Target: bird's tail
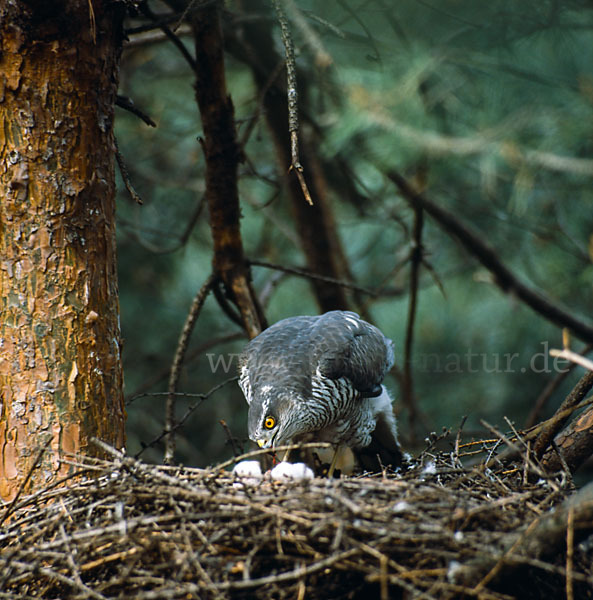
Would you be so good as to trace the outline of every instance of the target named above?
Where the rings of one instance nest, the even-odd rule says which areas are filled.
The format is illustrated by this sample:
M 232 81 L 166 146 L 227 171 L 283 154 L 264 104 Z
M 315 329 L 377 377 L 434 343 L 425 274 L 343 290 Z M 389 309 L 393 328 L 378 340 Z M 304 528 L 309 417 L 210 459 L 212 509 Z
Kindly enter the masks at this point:
M 371 442 L 367 447 L 354 449 L 354 453 L 361 467 L 367 471 L 376 472 L 380 471 L 384 468 L 390 468 L 395 469 L 401 467 L 403 463 L 403 456 L 391 422 L 382 412 L 377 415 L 377 425 L 371 436 Z

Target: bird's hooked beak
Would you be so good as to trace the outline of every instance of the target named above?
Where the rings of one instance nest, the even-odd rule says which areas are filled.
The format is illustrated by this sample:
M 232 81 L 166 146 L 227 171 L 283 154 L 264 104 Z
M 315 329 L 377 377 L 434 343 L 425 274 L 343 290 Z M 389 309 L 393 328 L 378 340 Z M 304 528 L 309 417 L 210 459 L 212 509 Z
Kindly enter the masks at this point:
M 272 448 L 273 444 L 272 439 L 258 439 L 257 442 L 258 446 L 263 449 Z

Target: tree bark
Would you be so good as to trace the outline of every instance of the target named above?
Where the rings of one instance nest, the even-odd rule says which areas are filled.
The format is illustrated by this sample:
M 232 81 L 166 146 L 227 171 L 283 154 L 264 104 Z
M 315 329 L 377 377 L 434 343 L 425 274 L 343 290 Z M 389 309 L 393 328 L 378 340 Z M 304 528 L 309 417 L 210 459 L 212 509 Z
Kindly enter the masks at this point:
M 593 408 L 589 407 L 556 436 L 555 441 L 556 445 L 571 473 L 577 471 L 580 466 L 593 456 Z M 548 471 L 553 472 L 561 470 L 563 467 L 562 462 L 555 449 L 550 449 L 542 457 L 542 464 Z
M 61 459 L 68 453 L 95 454 L 90 438 L 95 436 L 121 449 L 125 442 L 115 241 L 115 198 L 113 121 L 122 33 L 123 4 L 101 0 L 64 0 L 60 1 L 28 0 L 16 3 L 0 2 L 0 498 L 7 500 L 14 497 L 22 485 L 26 493 L 68 474 L 69 468 Z M 48 450 L 37 464 L 38 449 L 48 444 Z

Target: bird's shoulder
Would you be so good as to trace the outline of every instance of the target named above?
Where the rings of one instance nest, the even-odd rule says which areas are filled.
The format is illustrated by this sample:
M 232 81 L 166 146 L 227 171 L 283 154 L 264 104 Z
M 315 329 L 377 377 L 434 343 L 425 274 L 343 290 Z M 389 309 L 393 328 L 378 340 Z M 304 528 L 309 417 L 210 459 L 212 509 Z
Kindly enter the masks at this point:
M 378 328 L 363 320 L 355 313 L 347 311 L 333 311 L 324 315 L 315 325 L 311 336 L 312 352 L 316 366 L 321 374 L 331 379 L 346 378 L 364 395 L 377 395 L 380 391 L 380 385 L 389 369 L 394 365 L 393 343 L 381 333 Z

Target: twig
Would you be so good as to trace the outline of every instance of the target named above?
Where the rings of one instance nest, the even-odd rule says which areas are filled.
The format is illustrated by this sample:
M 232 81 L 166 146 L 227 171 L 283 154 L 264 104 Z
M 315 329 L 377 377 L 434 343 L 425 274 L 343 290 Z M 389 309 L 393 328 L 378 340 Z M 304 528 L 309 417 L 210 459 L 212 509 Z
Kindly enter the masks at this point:
M 189 52 L 186 47 L 176 34 L 175 34 L 163 20 L 159 20 L 149 7 L 147 2 L 142 2 L 139 7 L 139 10 L 156 24 L 157 24 L 170 41 L 174 44 L 193 71 L 196 71 L 196 62 Z
M 245 335 L 243 331 L 240 331 L 219 336 L 206 341 L 195 348 L 188 354 L 185 362 L 188 363 L 192 361 L 197 357 L 203 354 L 208 350 L 218 345 L 237 340 L 244 339 Z M 127 407 L 137 400 L 148 395 L 148 390 L 161 381 L 168 378 L 171 371 L 171 367 L 167 366 L 150 378 L 144 381 L 144 383 L 126 397 L 125 403 Z
M 260 260 L 251 259 L 247 262 L 253 266 L 258 266 L 266 268 L 278 270 L 304 278 L 317 280 L 336 285 L 348 289 L 366 294 L 370 296 L 377 297 L 381 296 L 380 292 L 342 280 L 312 272 L 304 268 L 294 267 L 287 266 Z M 404 290 L 396 290 L 394 294 L 400 295 Z
M 212 388 L 205 394 L 183 394 L 175 393 L 174 396 L 182 395 L 186 397 L 198 397 L 198 401 L 189 406 L 183 416 L 173 424 L 172 434 L 182 427 L 192 413 L 207 399 L 220 389 L 229 383 L 238 380 L 238 377 L 234 376 L 218 384 Z M 153 446 L 159 442 L 168 435 L 169 432 L 164 428 L 161 433 L 149 443 L 145 444 L 135 456 L 137 459 L 148 448 Z M 154 394 L 145 394 L 149 396 Z
M 165 449 L 164 460 L 165 464 L 172 464 L 175 450 L 175 440 L 174 436 L 175 424 L 175 394 L 177 385 L 181 372 L 181 368 L 189 342 L 190 337 L 203 305 L 216 279 L 215 275 L 211 274 L 207 279 L 195 297 L 193 301 L 180 336 L 170 373 L 165 413 Z
M 122 179 L 127 190 L 131 197 L 137 204 L 142 205 L 143 201 L 134 188 L 132 183 L 130 179 L 129 172 L 121 154 L 118 147 L 117 141 L 115 138 L 115 153 L 116 159 L 120 172 Z
M 157 127 L 157 125 L 153 119 L 145 113 L 136 107 L 132 99 L 128 97 L 121 95 L 117 95 L 115 104 L 121 108 L 133 114 L 138 117 L 150 127 Z
M 518 446 L 506 436 L 484 420 L 480 420 L 480 424 L 502 440 L 507 446 L 513 449 L 516 453 L 520 454 L 520 450 Z M 526 463 L 533 472 L 536 473 L 539 477 L 546 478 L 546 474 L 540 466 L 533 462 L 528 453 L 525 457 Z M 489 461 L 484 464 L 485 468 L 489 466 Z M 550 481 L 551 486 L 554 483 Z M 525 445 L 522 439 L 521 442 Z
M 224 419 L 220 419 L 219 422 L 222 427 L 224 431 L 228 441 L 231 446 L 234 457 L 239 456 L 242 452 L 237 445 L 237 439 L 233 436 L 231 431 L 228 425 Z
M 573 573 L 574 547 L 574 508 L 570 507 L 568 511 L 567 518 L 566 543 L 567 547 L 566 556 L 566 596 L 567 600 L 574 600 Z
M 408 411 L 410 442 L 414 443 L 416 437 L 415 426 L 417 414 L 413 390 L 412 369 L 412 349 L 418 294 L 419 274 L 423 259 L 422 235 L 423 223 L 423 212 L 421 208 L 414 207 L 414 225 L 412 242 L 410 280 L 410 290 L 404 352 L 403 387 L 403 401 Z
M 217 470 L 222 470 L 231 465 L 253 457 L 269 454 L 271 451 L 280 453 L 293 450 L 308 449 L 332 448 L 332 444 L 325 442 L 311 442 L 307 443 L 291 444 L 275 447 L 272 450 L 268 449 L 261 449 L 248 452 L 218 464 L 215 468 Z
M 304 196 L 309 205 L 314 205 L 305 180 L 303 172 L 304 170 L 300 162 L 299 156 L 298 137 L 299 126 L 298 107 L 298 97 L 296 73 L 296 65 L 294 53 L 294 45 L 288 22 L 280 1 L 281 0 L 272 0 L 280 26 L 282 39 L 285 50 L 287 78 L 288 122 L 291 146 L 291 164 L 288 171 L 294 170 L 296 174 Z
M 464 426 L 467 419 L 467 415 L 463 415 L 456 435 L 454 450 L 455 462 L 457 466 L 461 466 L 461 462 L 459 456 L 460 444 L 461 438 L 461 434 Z
M 396 184 L 403 196 L 412 206 L 422 208 L 436 220 L 449 234 L 455 238 L 487 269 L 494 274 L 496 284 L 506 293 L 512 293 L 536 312 L 551 322 L 561 327 L 567 327 L 578 337 L 593 344 L 593 327 L 573 316 L 571 312 L 553 303 L 539 292 L 531 288 L 518 279 L 501 261 L 494 249 L 485 243 L 478 234 L 471 230 L 452 214 L 431 201 L 422 194 L 416 192 L 400 173 L 392 172 L 387 173 L 387 177 Z
M 568 482 L 572 483 L 572 474 L 570 468 L 565 459 L 563 455 L 561 450 L 555 440 L 552 440 L 551 445 L 552 449 L 556 454 L 565 474 Z
M 327 568 L 334 564 L 359 553 L 358 548 L 353 548 L 333 555 L 329 557 L 316 562 L 303 568 L 297 568 L 291 571 L 285 572 L 275 575 L 266 576 L 245 581 L 229 581 L 216 584 L 217 589 L 247 589 L 261 586 L 273 583 L 281 583 L 301 578 L 316 572 Z
M 571 362 L 579 365 L 589 370 L 589 371 L 593 371 L 593 361 L 584 357 L 579 354 L 574 352 L 566 348 L 561 350 L 553 349 L 549 349 L 549 354 L 554 357 L 563 358 Z
M 322 40 L 316 32 L 310 25 L 297 5 L 294 0 L 281 0 L 290 14 L 291 19 L 301 32 L 307 45 L 312 49 L 315 54 L 315 62 L 317 66 L 324 68 L 330 65 L 333 61 L 331 56 L 324 47 Z

